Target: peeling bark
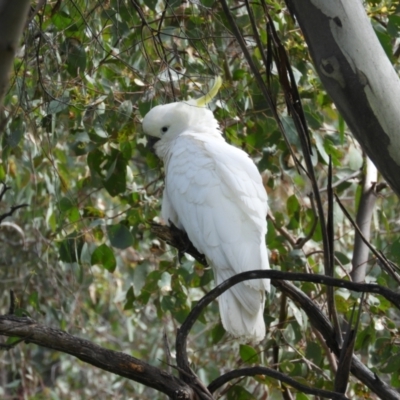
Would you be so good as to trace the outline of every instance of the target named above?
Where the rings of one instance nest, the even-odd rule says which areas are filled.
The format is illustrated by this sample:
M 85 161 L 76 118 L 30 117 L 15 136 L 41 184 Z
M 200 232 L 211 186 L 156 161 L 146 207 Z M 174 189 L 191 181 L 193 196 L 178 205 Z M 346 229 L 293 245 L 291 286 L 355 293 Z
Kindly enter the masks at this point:
M 400 80 L 379 42 L 363 7 L 362 2 L 358 0 L 286 0 L 288 7 L 299 23 L 304 35 L 317 71 L 325 88 L 356 138 L 360 143 L 364 150 L 396 193 L 400 196 L 400 115 L 398 108 L 400 101 Z

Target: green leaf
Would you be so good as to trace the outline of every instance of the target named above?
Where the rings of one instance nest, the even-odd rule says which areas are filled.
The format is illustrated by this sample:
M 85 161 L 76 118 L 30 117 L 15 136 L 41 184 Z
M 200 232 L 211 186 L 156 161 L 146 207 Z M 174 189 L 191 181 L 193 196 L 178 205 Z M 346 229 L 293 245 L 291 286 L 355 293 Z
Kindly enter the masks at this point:
M 69 222 L 73 223 L 78 222 L 81 218 L 80 212 L 78 208 L 79 207 L 73 207 L 67 211 L 64 215 L 67 219 L 68 217 Z
M 13 148 L 17 147 L 24 135 L 26 131 L 26 125 L 22 118 L 16 118 L 12 120 L 12 121 L 9 128 L 9 133 L 7 136 L 7 144 L 12 148 Z
M 388 58 L 391 60 L 393 59 L 392 39 L 390 35 L 382 28 L 381 24 L 373 24 L 375 32 L 381 45 L 383 48 Z
M 157 291 L 158 291 L 158 282 L 160 278 L 161 274 L 161 271 L 157 270 L 151 272 L 147 275 L 145 285 L 142 287 L 141 292 L 139 296 L 137 296 L 137 300 L 146 305 L 149 300 L 151 295 Z
M 217 325 L 215 325 L 211 332 L 212 343 L 215 344 L 216 344 L 222 339 L 225 334 L 226 331 L 225 330 L 223 327 L 222 323 L 219 322 Z
M 59 254 L 60 260 L 69 263 L 77 262 L 79 261 L 84 242 L 83 241 L 82 236 L 79 232 L 75 232 L 68 235 L 65 239 L 60 242 L 59 247 Z
M 315 342 L 309 341 L 307 341 L 306 353 L 305 354 L 306 358 L 313 361 L 317 366 L 319 366 L 323 359 L 321 348 L 319 344 Z
M 400 353 L 395 354 L 389 358 L 384 367 L 380 368 L 380 371 L 383 373 L 389 373 L 400 372 Z
M 149 10 L 156 11 L 156 6 L 158 2 L 158 0 L 144 0 L 144 4 L 148 7 L 151 9 Z
M 91 206 L 86 206 L 83 210 L 83 214 L 85 218 L 96 218 L 101 219 L 105 217 L 105 215 L 104 211 Z
M 387 32 L 394 38 L 399 34 L 400 30 L 400 16 L 398 15 L 391 15 L 388 17 Z
M 107 231 L 108 237 L 112 246 L 119 249 L 125 249 L 133 245 L 134 240 L 132 235 L 128 228 L 124 225 L 119 223 L 114 225 L 107 225 L 106 229 Z
M 297 392 L 296 395 L 296 400 L 310 400 L 310 397 L 308 396 L 303 393 Z
M 241 344 L 240 346 L 239 353 L 242 360 L 243 361 L 249 363 L 259 363 L 259 355 L 256 349 L 255 350 L 252 346 Z
M 350 307 L 349 303 L 341 295 L 337 294 L 335 296 L 335 302 L 337 310 L 341 313 L 346 313 L 349 311 Z
M 80 40 L 75 37 L 67 37 L 61 47 L 63 53 L 66 54 L 66 60 L 67 70 L 70 75 L 74 77 L 80 75 L 84 75 L 86 67 L 86 54 L 85 47 L 81 44 Z
M 100 246 L 95 249 L 91 256 L 91 265 L 96 265 L 96 264 L 101 266 L 110 272 L 114 272 L 117 264 L 116 261 L 113 251 L 105 244 L 101 244 Z
M 227 394 L 227 399 L 230 400 L 258 400 L 252 394 L 241 386 L 236 385 L 229 389 L 229 390 Z
M 246 71 L 242 69 L 237 69 L 233 72 L 232 79 L 238 81 L 242 80 L 245 76 L 246 75 Z
M 73 207 L 74 207 L 72 200 L 66 197 L 62 197 L 58 203 L 59 210 L 62 212 L 66 212 L 67 211 Z
M 131 286 L 128 291 L 126 295 L 126 302 L 124 306 L 124 310 L 129 310 L 133 308 L 133 306 L 135 299 L 134 290 L 132 286 Z
M 120 144 L 120 150 L 122 155 L 125 160 L 129 161 L 132 157 L 132 153 L 133 151 L 131 143 L 127 141 L 125 141 Z
M 350 263 L 350 259 L 344 254 L 342 252 L 336 251 L 335 252 L 335 257 L 339 260 L 342 265 L 346 265 Z
M 33 291 L 29 296 L 28 301 L 31 306 L 37 311 L 40 312 L 40 308 L 39 295 L 37 291 Z
M 355 350 L 358 351 L 362 349 L 367 349 L 370 343 L 374 343 L 376 334 L 375 331 L 374 324 L 369 324 L 366 328 L 360 331 L 357 335 L 355 345 Z
M 117 151 L 114 151 L 110 159 L 111 163 L 107 165 L 109 166 L 105 180 L 103 182 L 106 189 L 112 197 L 117 195 L 126 191 L 126 171 L 127 165 L 126 161 L 121 152 Z
M 88 165 L 93 176 L 102 178 L 101 181 L 104 187 L 112 197 L 114 197 L 126 191 L 127 164 L 127 160 L 121 152 L 113 148 L 111 155 L 107 155 L 96 149 L 88 154 Z
M 138 105 L 139 111 L 141 116 L 144 117 L 150 110 L 150 109 L 154 107 L 155 105 L 153 101 L 148 101 L 146 102 L 139 102 Z
M 96 149 L 90 152 L 89 153 L 87 159 L 88 166 L 92 174 L 96 174 L 100 176 L 102 176 L 102 171 L 101 164 L 102 166 L 104 159 L 105 161 L 105 156 L 100 150 Z
M 69 95 L 65 95 L 58 99 L 52 100 L 51 100 L 47 108 L 47 114 L 57 114 L 61 112 L 66 109 L 69 105 L 70 99 Z
M 296 196 L 295 195 L 291 195 L 288 199 L 286 204 L 289 215 L 293 215 L 298 212 L 300 211 L 300 205 L 298 200 Z
M 125 122 L 129 119 L 131 115 L 133 110 L 133 106 L 131 101 L 129 100 L 124 100 L 120 105 L 118 109 L 118 113 L 120 117 L 119 119 L 119 123 L 121 124 Z

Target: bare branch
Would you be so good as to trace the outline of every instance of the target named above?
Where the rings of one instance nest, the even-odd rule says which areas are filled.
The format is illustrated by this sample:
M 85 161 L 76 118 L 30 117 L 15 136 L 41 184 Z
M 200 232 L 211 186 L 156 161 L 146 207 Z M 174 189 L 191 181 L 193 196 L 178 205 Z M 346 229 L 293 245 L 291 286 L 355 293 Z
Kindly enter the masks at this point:
M 10 207 L 10 211 L 6 213 L 0 215 L 0 224 L 6 218 L 12 215 L 17 210 L 21 208 L 26 207 L 29 205 L 27 204 L 23 204 L 19 205 Z
M 301 169 L 303 168 L 300 162 L 293 151 L 278 113 L 277 109 L 270 91 L 264 81 L 258 67 L 256 66 L 248 49 L 245 41 L 234 18 L 231 13 L 228 5 L 225 0 L 220 0 L 224 13 L 231 27 L 233 34 L 236 39 L 251 70 L 270 109 L 287 145 L 287 147 L 296 163 L 296 168 Z
M 196 398 L 193 390 L 180 379 L 146 363 L 140 360 L 121 352 L 114 351 L 103 348 L 95 344 L 71 335 L 63 331 L 44 326 L 29 318 L 22 317 L 18 317 L 11 315 L 0 316 L 0 334 L 7 336 L 15 336 L 29 342 L 75 356 L 81 360 L 104 370 L 135 381 L 157 390 L 168 395 L 173 399 L 184 399 L 191 400 Z
M 364 236 L 363 233 L 353 219 L 347 210 L 340 201 L 339 197 L 335 194 L 336 200 L 340 207 L 355 229 L 360 237 L 366 245 L 371 251 L 379 261 L 379 265 L 400 284 L 400 279 L 399 275 L 395 271 L 395 265 L 386 258 L 383 253 L 376 250 L 369 242 Z
M 349 379 L 356 336 L 360 319 L 364 297 L 364 293 L 363 292 L 358 311 L 358 315 L 356 318 L 355 326 L 353 329 L 352 327 L 355 311 L 355 304 L 353 308 L 349 323 L 347 325 L 347 331 L 343 343 L 340 354 L 338 365 L 339 374 L 336 374 L 334 388 L 335 392 L 344 393 L 346 392 L 347 387 Z
M 372 284 L 363 284 L 350 282 L 321 275 L 313 275 L 301 273 L 293 273 L 271 270 L 257 270 L 243 273 L 236 275 L 219 285 L 202 298 L 192 310 L 187 318 L 178 331 L 176 342 L 177 362 L 179 368 L 196 378 L 189 365 L 186 346 L 186 339 L 188 334 L 194 323 L 208 304 L 209 304 L 225 291 L 234 285 L 245 280 L 268 278 L 273 279 L 271 283 L 275 286 L 280 289 L 301 307 L 305 311 L 309 318 L 311 323 L 323 336 L 330 349 L 335 353 L 337 357 L 340 357 L 340 347 L 336 339 L 333 328 L 328 320 L 317 305 L 302 292 L 294 286 L 284 280 L 297 280 L 318 283 L 345 288 L 359 292 L 364 292 L 377 293 L 382 295 L 400 309 L 400 295 L 388 289 L 378 285 Z M 353 355 L 351 369 L 352 373 L 377 394 L 384 393 L 387 399 L 398 399 L 399 396 L 393 397 L 394 390 L 384 383 Z
M 271 283 L 283 292 L 301 308 L 305 311 L 312 325 L 323 337 L 327 345 L 338 359 L 340 356 L 340 348 L 335 338 L 334 331 L 329 321 L 316 304 L 305 294 L 299 289 L 289 282 L 275 280 Z M 353 356 L 352 358 L 351 373 L 371 390 L 381 398 L 387 400 L 399 400 L 399 395 L 397 391 L 378 378 L 377 374 L 368 369 L 357 357 Z
M 338 180 L 334 183 L 331 185 L 332 189 L 333 189 L 339 186 L 343 183 L 347 181 L 351 180 L 357 177 L 361 174 L 361 170 L 358 170 L 349 175 L 344 177 L 344 178 Z M 327 188 L 324 187 L 319 189 L 320 193 L 327 191 Z
M 199 252 L 193 245 L 190 241 L 186 233 L 178 228 L 170 221 L 170 226 L 163 225 L 151 222 L 151 232 L 164 241 L 178 250 L 179 256 L 179 260 L 184 253 L 188 253 L 193 257 L 200 263 L 205 266 L 207 266 L 207 262 L 205 256 Z
M 255 270 L 236 275 L 219 285 L 202 298 L 193 309 L 178 331 L 176 341 L 176 347 L 178 366 L 187 376 L 191 376 L 193 380 L 197 379 L 196 375 L 192 372 L 188 360 L 186 342 L 187 335 L 204 308 L 230 287 L 244 280 L 266 278 L 274 279 L 270 282 L 289 297 L 305 311 L 313 327 L 321 334 L 330 350 L 339 358 L 340 354 L 340 347 L 335 336 L 334 331 L 329 321 L 318 306 L 306 295 L 287 280 L 305 281 L 324 284 L 344 288 L 358 292 L 373 293 L 382 295 L 400 309 L 400 295 L 389 289 L 375 284 L 365 284 L 352 282 L 321 275 L 298 273 L 292 273 L 273 270 Z M 398 393 L 392 388 L 381 380 L 354 356 L 352 358 L 351 373 L 373 391 L 381 397 L 390 400 L 398 400 Z
M 282 373 L 270 368 L 257 366 L 255 367 L 244 368 L 231 371 L 223 375 L 211 382 L 208 388 L 212 393 L 220 387 L 231 380 L 240 377 L 246 376 L 265 375 L 273 378 L 285 383 L 298 390 L 304 393 L 322 397 L 325 398 L 339 400 L 349 399 L 342 394 L 320 389 L 315 389 L 300 383 Z
M 335 263 L 334 244 L 334 199 L 332 185 L 332 160 L 329 156 L 328 175 L 327 194 L 328 204 L 327 217 L 326 232 L 329 252 L 328 255 L 329 276 L 334 276 L 334 267 Z M 328 310 L 330 318 L 332 319 L 335 332 L 337 339 L 340 344 L 342 343 L 342 335 L 339 320 L 337 313 L 335 300 L 334 293 L 334 288 L 330 286 L 327 289 L 327 296 Z M 326 253 L 326 249 L 324 248 L 324 249 Z
M 4 182 L 1 182 L 2 186 L 3 185 L 0 191 L 0 201 L 2 201 L 4 196 L 7 191 L 11 189 L 11 187 L 6 185 Z

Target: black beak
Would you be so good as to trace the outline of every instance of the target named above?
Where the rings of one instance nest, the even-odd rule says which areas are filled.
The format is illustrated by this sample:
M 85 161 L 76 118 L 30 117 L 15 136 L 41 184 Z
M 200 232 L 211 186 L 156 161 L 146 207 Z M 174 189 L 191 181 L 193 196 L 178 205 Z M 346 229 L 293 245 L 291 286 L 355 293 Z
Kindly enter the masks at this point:
M 154 145 L 161 139 L 153 136 L 147 136 L 147 143 L 146 148 L 151 150 L 154 151 Z

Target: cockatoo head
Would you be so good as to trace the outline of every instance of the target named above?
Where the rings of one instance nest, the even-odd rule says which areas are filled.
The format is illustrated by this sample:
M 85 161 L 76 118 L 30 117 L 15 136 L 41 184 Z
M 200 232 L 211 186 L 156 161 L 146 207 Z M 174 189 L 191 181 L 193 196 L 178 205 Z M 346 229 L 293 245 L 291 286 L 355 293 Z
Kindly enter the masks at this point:
M 157 148 L 168 142 L 178 136 L 185 131 L 192 130 L 199 133 L 208 133 L 215 132 L 219 133 L 218 123 L 213 114 L 209 109 L 204 106 L 215 96 L 222 82 L 220 77 L 217 77 L 213 87 L 206 95 L 196 100 L 194 99 L 184 102 L 176 102 L 164 105 L 159 105 L 151 109 L 144 118 L 142 124 L 144 133 L 161 141 L 155 145 L 156 151 L 158 153 Z

